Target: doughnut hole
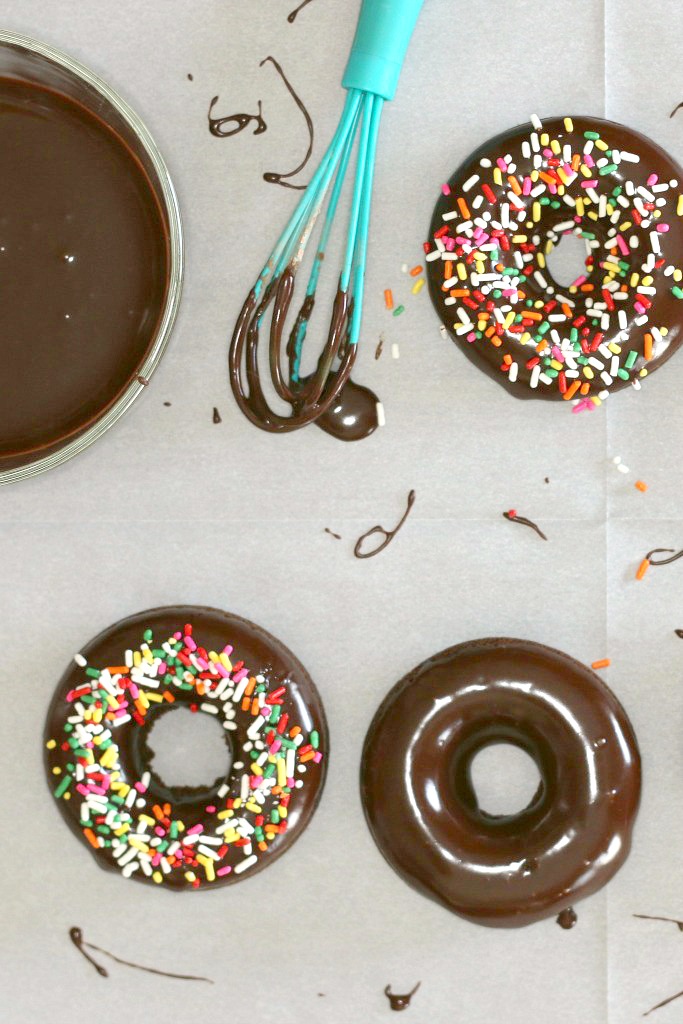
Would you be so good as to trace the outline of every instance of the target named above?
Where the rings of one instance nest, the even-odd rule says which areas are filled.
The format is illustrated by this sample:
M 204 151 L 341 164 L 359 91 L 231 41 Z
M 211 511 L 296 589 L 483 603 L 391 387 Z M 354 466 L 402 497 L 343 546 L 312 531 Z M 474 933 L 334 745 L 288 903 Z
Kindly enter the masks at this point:
M 588 273 L 586 265 L 587 252 L 585 240 L 573 234 L 564 234 L 551 251 L 546 254 L 546 263 L 547 269 L 556 287 L 565 290 L 576 281 L 579 277 Z
M 194 712 L 183 706 L 164 710 L 153 717 L 146 735 L 137 753 L 138 771 L 151 770 L 153 777 L 153 784 L 161 796 L 178 802 L 179 797 L 190 795 L 195 798 L 202 793 L 210 795 L 230 776 L 234 754 L 229 734 L 222 727 L 218 719 L 208 713 Z
M 494 742 L 478 750 L 472 758 L 469 769 L 472 786 L 480 812 L 489 816 L 511 818 L 518 816 L 537 801 L 541 785 L 541 778 L 537 764 L 533 757 L 516 744 L 504 742 Z

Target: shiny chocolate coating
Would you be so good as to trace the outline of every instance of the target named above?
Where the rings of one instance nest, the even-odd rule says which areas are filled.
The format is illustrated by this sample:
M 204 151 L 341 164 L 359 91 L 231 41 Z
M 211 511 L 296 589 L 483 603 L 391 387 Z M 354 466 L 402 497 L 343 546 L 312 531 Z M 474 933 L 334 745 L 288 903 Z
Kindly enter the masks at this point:
M 361 793 L 368 824 L 382 854 L 405 881 L 446 908 L 474 922 L 488 926 L 516 927 L 554 916 L 605 885 L 628 856 L 641 787 L 640 756 L 631 724 L 616 698 L 592 671 L 557 650 L 529 641 L 497 638 L 468 642 L 441 652 L 422 663 L 392 689 L 376 713 L 367 735 L 362 758 Z M 490 815 L 479 807 L 470 772 L 473 757 L 484 748 L 497 743 L 515 744 L 534 759 L 542 781 L 529 807 L 515 815 Z
M 281 713 L 289 715 L 289 726 L 299 725 L 306 736 L 316 729 L 325 756 L 319 764 L 307 763 L 305 774 L 296 774 L 303 785 L 292 790 L 286 821 L 286 830 L 275 836 L 262 853 L 253 845 L 259 860 L 244 873 L 234 870 L 242 853 L 235 848 L 227 857 L 234 869 L 201 887 L 211 889 L 251 877 L 289 849 L 308 824 L 321 797 L 329 747 L 325 713 L 318 691 L 302 664 L 281 642 L 257 625 L 235 615 L 207 607 L 183 606 L 158 608 L 133 615 L 101 632 L 80 651 L 91 667 L 122 666 L 125 650 L 138 648 L 146 628 L 154 633 L 153 648 L 190 622 L 196 642 L 208 651 L 221 652 L 228 643 L 233 646 L 232 662 L 243 661 L 251 676 L 262 674 L 270 685 L 270 691 L 286 686 Z M 154 773 L 153 754 L 146 742 L 150 717 L 172 713 L 173 708 L 182 706 L 197 710 L 203 699 L 192 689 L 184 690 L 162 685 L 157 693 L 165 688 L 173 690 L 174 704 L 153 704 L 143 724 L 130 721 L 111 730 L 119 751 L 121 782 L 134 786 L 148 770 L 151 776 L 147 802 L 149 807 L 171 803 L 170 819 L 182 819 L 186 836 L 194 826 L 203 825 L 208 835 L 216 816 L 206 813 L 209 806 L 219 811 L 228 801 L 240 796 L 240 777 L 244 774 L 235 765 L 250 764 L 249 752 L 255 737 L 246 735 L 255 720 L 250 710 L 235 704 L 234 730 L 226 733 L 233 763 L 226 777 L 217 779 L 208 787 L 169 787 Z M 44 731 L 46 775 L 52 791 L 75 758 L 73 751 L 63 749 L 64 727 L 75 706 L 66 700 L 66 695 L 84 684 L 84 668 L 72 663 L 59 682 L 49 709 Z M 69 800 L 57 799 L 58 807 L 68 825 L 94 856 L 99 866 L 119 872 L 120 868 L 109 845 L 95 850 L 85 839 L 80 817 L 82 796 L 73 790 Z M 162 887 L 177 890 L 195 888 L 181 870 L 164 875 Z M 138 871 L 130 876 L 137 881 L 154 883 L 154 879 Z
M 170 269 L 169 234 L 150 179 L 123 139 L 101 118 L 76 101 L 50 89 L 18 79 L 0 76 L 0 263 L 3 331 L 0 349 L 3 371 L 0 380 L 0 470 L 17 467 L 58 451 L 101 418 L 135 380 L 153 343 L 166 301 Z
M 432 252 L 426 263 L 432 301 L 442 323 L 465 356 L 517 398 L 562 399 L 575 382 L 570 399 L 598 397 L 640 382 L 669 359 L 683 342 L 683 295 L 676 293 L 683 265 L 683 221 L 677 212 L 683 173 L 676 161 L 653 141 L 622 125 L 594 118 L 573 117 L 517 126 L 484 143 L 455 172 L 436 203 L 428 237 Z M 591 250 L 581 283 L 568 286 L 554 279 L 545 259 L 569 232 L 582 237 Z M 453 249 L 434 259 L 438 233 L 441 244 Z M 605 293 L 618 287 L 623 293 L 615 299 Z M 576 170 L 565 160 L 571 153 L 576 155 Z M 591 166 L 583 160 L 588 146 Z

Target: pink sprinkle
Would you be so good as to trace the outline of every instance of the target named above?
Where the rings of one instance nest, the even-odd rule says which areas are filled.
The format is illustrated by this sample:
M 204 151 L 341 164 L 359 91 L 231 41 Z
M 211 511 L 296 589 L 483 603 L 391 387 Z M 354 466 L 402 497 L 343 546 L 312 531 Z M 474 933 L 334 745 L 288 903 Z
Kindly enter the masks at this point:
M 234 674 L 233 679 L 234 682 L 239 683 L 244 677 L 248 676 L 248 672 L 246 668 L 241 668 L 238 672 Z
M 222 653 L 226 655 L 229 658 L 233 651 L 233 646 L 229 644 L 223 648 L 223 649 Z
M 579 287 L 585 283 L 586 283 L 587 279 L 586 275 L 581 275 L 572 283 L 572 287 Z
M 229 672 L 227 668 L 221 663 L 217 662 L 214 667 L 218 674 L 225 678 L 229 677 Z
M 197 824 L 187 830 L 186 834 L 191 835 L 203 832 L 205 827 L 201 824 Z
M 313 758 L 314 763 L 318 764 L 322 761 L 323 756 L 322 752 L 318 751 L 317 751 Z
M 180 631 L 176 631 L 173 635 L 174 640 L 180 640 L 182 639 L 182 635 Z
M 616 237 L 617 243 L 622 254 L 623 255 L 629 255 L 630 251 L 628 246 L 620 233 Z
M 581 186 L 585 189 L 594 188 L 599 184 L 597 180 L 593 179 L 588 179 L 590 180 L 585 180 L 581 182 Z
M 232 870 L 231 866 L 227 865 L 219 869 L 215 872 L 217 876 L 221 877 L 229 874 Z
M 595 167 L 595 162 L 593 158 L 590 154 L 584 154 L 584 163 L 590 168 Z
M 443 239 L 446 250 L 450 252 L 454 251 L 456 244 L 455 239 L 449 236 Z
M 295 785 L 295 779 L 293 778 L 289 778 L 288 776 L 287 781 L 287 786 L 292 789 Z
M 653 173 L 648 177 L 647 182 L 648 187 L 652 187 L 654 185 L 658 183 L 659 179 L 657 174 Z
M 668 233 L 670 229 L 669 225 L 664 223 L 662 223 L 657 225 L 657 232 L 662 233 Z
M 159 853 L 155 853 L 151 860 L 152 865 L 156 867 L 158 866 L 161 860 L 161 856 Z
M 472 332 L 467 335 L 466 334 L 466 339 L 469 343 L 473 343 L 476 339 L 476 332 Z
M 547 148 L 546 147 L 543 151 L 543 155 L 550 159 L 554 157 L 554 155 L 551 149 Z
M 577 413 L 581 412 L 585 410 L 593 410 L 595 407 L 593 402 L 589 399 L 584 399 L 573 406 L 572 411 L 573 413 Z
M 188 650 L 192 652 L 196 651 L 197 647 L 196 643 L 191 636 L 187 635 L 183 638 L 185 646 Z
M 508 166 L 506 162 L 503 158 L 497 158 L 497 164 L 499 168 L 502 172 L 506 172 Z
M 645 314 L 646 310 L 644 306 L 638 301 L 634 303 L 634 307 L 636 311 L 637 312 L 641 315 Z
M 560 362 L 564 362 L 564 355 L 558 346 L 554 345 L 552 349 L 552 354 L 555 359 Z
M 130 681 L 129 688 L 132 696 L 135 700 L 139 696 L 139 692 L 138 688 L 136 684 Z
M 140 793 L 145 793 L 147 789 L 148 788 L 141 783 L 143 782 L 135 782 L 134 784 L 134 788 Z
M 157 825 L 156 827 L 155 825 L 154 831 L 157 836 L 162 837 L 165 835 L 165 831 L 161 826 Z
M 209 667 L 208 662 L 204 659 L 197 656 L 196 655 L 195 660 L 200 667 L 202 671 L 206 671 Z
M 82 783 L 78 783 L 76 787 L 77 791 L 82 795 L 86 797 L 89 795 L 89 789 Z
M 277 753 L 281 747 L 281 741 L 278 739 L 273 742 L 269 749 L 269 754 L 273 755 Z
M 90 792 L 99 795 L 106 795 L 106 790 L 100 786 L 90 785 Z
M 517 293 L 515 289 L 505 289 L 503 292 L 503 296 L 506 298 L 510 298 L 515 296 Z
M 206 812 L 209 813 L 213 813 L 217 810 L 216 809 L 215 805 L 208 805 L 206 808 Z
M 527 196 L 532 192 L 533 184 L 531 179 L 528 175 L 524 180 L 522 190 L 524 196 Z
M 167 663 L 162 661 L 159 666 L 159 674 L 165 674 L 167 671 Z

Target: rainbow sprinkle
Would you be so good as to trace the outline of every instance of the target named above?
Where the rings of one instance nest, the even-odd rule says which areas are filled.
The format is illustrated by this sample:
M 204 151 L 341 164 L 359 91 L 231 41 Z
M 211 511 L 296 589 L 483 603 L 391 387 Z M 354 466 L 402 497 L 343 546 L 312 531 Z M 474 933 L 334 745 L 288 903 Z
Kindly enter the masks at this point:
M 647 364 L 666 350 L 668 327 L 653 321 L 655 296 L 663 287 L 675 298 L 683 300 L 683 272 L 662 254 L 671 219 L 683 215 L 683 201 L 677 180 L 661 181 L 652 173 L 641 186 L 631 179 L 628 168 L 640 163 L 639 155 L 613 148 L 608 141 L 609 126 L 600 124 L 600 130 L 579 131 L 569 117 L 543 125 L 534 115 L 527 136 L 503 142 L 512 149 L 493 160 L 485 157 L 459 189 L 441 190 L 447 198 L 440 201 L 443 223 L 424 246 L 427 262 L 440 261 L 443 270 L 436 275 L 445 306 L 455 308 L 455 319 L 447 325 L 461 341 L 500 349 L 500 372 L 535 389 L 557 390 L 565 400 L 574 400 L 574 412 L 600 405 L 613 385 L 629 381 L 637 389 L 648 372 Z M 587 248 L 586 272 L 564 290 L 554 283 L 546 269 L 546 256 L 569 233 L 584 239 Z M 529 174 L 518 171 L 519 166 L 531 167 Z
M 287 828 L 288 811 L 296 790 L 303 788 L 307 766 L 321 763 L 320 736 L 314 729 L 307 737 L 282 708 L 287 699 L 287 685 L 271 685 L 263 674 L 251 675 L 242 661 L 233 661 L 230 644 L 219 653 L 198 647 L 190 624 L 156 645 L 151 630 L 147 629 L 137 650 L 126 650 L 122 665 L 94 669 L 80 654 L 73 659 L 82 671 L 82 680 L 64 696 L 70 710 L 61 735 L 47 740 L 48 757 L 56 780 L 55 798 L 80 800 L 79 822 L 83 835 L 94 849 L 108 851 L 125 878 L 139 871 L 155 882 L 194 887 L 249 870 Z M 189 709 L 216 716 L 226 730 L 239 730 L 246 737 L 237 751 L 230 781 L 221 785 L 202 822 L 188 827 L 169 803 L 157 803 L 150 790 L 150 772 L 133 782 L 121 762 L 117 731 L 143 726 L 154 707 L 174 703 L 179 694 L 196 699 Z

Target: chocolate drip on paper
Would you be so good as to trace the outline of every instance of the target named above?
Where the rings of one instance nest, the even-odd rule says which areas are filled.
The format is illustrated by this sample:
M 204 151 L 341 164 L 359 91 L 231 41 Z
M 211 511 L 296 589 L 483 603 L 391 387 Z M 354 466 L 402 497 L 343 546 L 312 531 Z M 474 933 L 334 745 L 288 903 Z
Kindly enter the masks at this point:
M 393 530 L 387 530 L 380 525 L 373 527 L 358 539 L 354 548 L 354 554 L 356 558 L 363 559 L 373 557 L 385 549 L 404 525 L 413 506 L 416 496 L 415 491 L 411 490 L 408 495 L 406 510 L 397 525 Z M 383 541 L 374 549 L 363 554 L 362 548 L 365 541 L 376 534 L 383 536 Z
M 385 987 L 384 992 L 389 1001 L 391 1010 L 396 1011 L 402 1011 L 409 1007 L 413 995 L 417 992 L 422 982 L 418 982 L 410 992 L 404 995 L 395 994 L 391 992 L 391 987 L 389 984 Z
M 651 565 L 656 566 L 666 565 L 674 562 L 683 557 L 683 550 L 677 552 L 672 554 L 671 557 L 664 559 L 653 560 L 652 555 L 659 553 L 675 552 L 675 549 L 658 548 L 648 552 L 645 558 Z
M 103 977 L 109 977 L 109 972 L 85 951 L 88 949 L 100 953 L 118 964 L 152 974 L 180 980 L 195 981 L 213 984 L 213 980 L 206 977 L 172 973 L 143 966 L 123 959 L 91 943 L 86 942 L 81 929 L 73 926 L 69 931 L 69 937 L 74 945 L 84 957 L 97 971 Z
M 227 138 L 235 135 L 246 129 L 252 121 L 257 123 L 252 134 L 257 135 L 263 134 L 267 129 L 267 125 L 262 116 L 262 101 L 258 101 L 258 114 L 236 113 L 216 118 L 212 116 L 213 109 L 219 99 L 218 94 L 211 99 L 207 115 L 210 133 L 214 136 L 220 138 Z M 226 128 L 231 123 L 235 125 L 231 129 Z
M 302 10 L 312 2 L 312 0 L 303 0 L 298 7 L 291 11 L 286 20 L 291 24 L 293 24 L 297 16 L 300 12 Z
M 503 513 L 504 518 L 511 522 L 515 522 L 533 529 L 542 539 L 547 541 L 547 537 L 538 526 L 538 525 L 526 517 L 519 516 L 515 511 L 511 510 Z
M 305 156 L 299 165 L 288 173 L 267 172 L 262 176 L 266 182 L 280 185 L 283 187 L 295 190 L 304 190 L 307 186 L 293 184 L 286 179 L 292 178 L 301 172 L 309 161 L 313 150 L 314 138 L 314 128 L 312 120 L 305 106 L 290 83 L 278 61 L 273 56 L 267 56 L 260 64 L 261 68 L 267 62 L 271 62 L 282 79 L 287 89 L 304 117 L 309 135 L 309 144 Z
M 578 920 L 577 914 L 572 907 L 568 907 L 560 912 L 556 920 L 557 924 L 564 930 L 570 930 L 575 926 Z

